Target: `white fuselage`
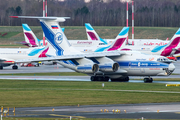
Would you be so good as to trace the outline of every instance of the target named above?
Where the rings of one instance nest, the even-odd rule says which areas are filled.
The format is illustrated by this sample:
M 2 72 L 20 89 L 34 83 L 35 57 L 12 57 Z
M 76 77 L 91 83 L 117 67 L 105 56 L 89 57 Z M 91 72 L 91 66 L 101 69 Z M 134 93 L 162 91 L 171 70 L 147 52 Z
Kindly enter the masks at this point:
M 169 41 L 158 40 L 150 39 L 151 40 L 143 39 L 134 39 L 136 40 L 129 39 L 128 41 L 129 45 L 127 45 L 124 47 L 131 49 L 139 51 L 142 51 L 143 53 L 152 54 L 151 51 L 155 46 L 164 45 L 166 45 Z M 109 44 L 106 45 L 102 42 L 94 41 L 90 43 L 92 44 L 86 44 L 86 42 L 84 41 L 89 41 L 91 40 L 81 40 L 83 41 L 79 40 L 77 41 L 75 40 L 69 40 L 70 44 L 75 47 L 76 47 L 76 49 L 82 52 L 93 52 L 99 48 L 102 47 L 107 47 L 111 45 L 113 43 L 114 39 L 107 39 L 107 43 Z M 82 44 L 77 44 L 77 43 L 81 43 Z M 154 54 L 158 54 L 160 53 L 156 53 Z M 80 41 L 82 42 L 79 42 Z
M 35 58 L 39 58 L 37 57 L 41 54 L 36 53 L 38 54 L 29 55 L 32 51 L 33 53 L 33 50 L 37 49 L 41 49 L 44 47 L 39 47 L 35 48 L 0 48 L 0 57 L 1 55 L 0 59 L 8 61 L 9 60 L 15 60 L 22 59 Z

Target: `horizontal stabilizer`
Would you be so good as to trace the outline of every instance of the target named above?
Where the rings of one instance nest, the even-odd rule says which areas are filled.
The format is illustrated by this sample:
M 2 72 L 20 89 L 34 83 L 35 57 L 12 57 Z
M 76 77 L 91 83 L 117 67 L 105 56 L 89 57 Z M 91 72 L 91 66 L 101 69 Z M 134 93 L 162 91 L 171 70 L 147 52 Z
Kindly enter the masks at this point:
M 9 16 L 12 18 L 25 18 L 34 19 L 47 20 L 54 20 L 59 22 L 63 22 L 67 19 L 70 19 L 70 17 L 45 17 L 31 16 Z

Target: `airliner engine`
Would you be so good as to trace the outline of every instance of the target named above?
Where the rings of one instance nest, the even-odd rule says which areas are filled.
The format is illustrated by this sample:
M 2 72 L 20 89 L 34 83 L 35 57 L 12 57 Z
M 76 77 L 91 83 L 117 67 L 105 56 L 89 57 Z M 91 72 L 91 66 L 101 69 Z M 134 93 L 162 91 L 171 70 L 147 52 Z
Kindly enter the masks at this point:
M 119 68 L 119 64 L 115 62 L 111 63 L 99 64 L 99 71 L 106 72 L 116 72 Z
M 84 73 L 88 73 L 93 74 L 97 72 L 98 70 L 99 72 L 99 65 L 88 59 L 84 58 L 80 58 L 80 59 L 64 60 L 57 61 L 57 62 L 65 67 L 67 67 L 78 72 Z
M 98 64 L 89 64 L 87 65 L 78 65 L 75 70 L 78 72 L 89 73 L 96 73 L 99 69 L 99 68 Z
M 107 57 L 98 57 L 96 58 L 91 58 L 91 60 L 99 65 L 99 71 L 106 72 L 116 72 L 119 68 L 119 64 L 116 62 L 115 62 L 111 59 Z

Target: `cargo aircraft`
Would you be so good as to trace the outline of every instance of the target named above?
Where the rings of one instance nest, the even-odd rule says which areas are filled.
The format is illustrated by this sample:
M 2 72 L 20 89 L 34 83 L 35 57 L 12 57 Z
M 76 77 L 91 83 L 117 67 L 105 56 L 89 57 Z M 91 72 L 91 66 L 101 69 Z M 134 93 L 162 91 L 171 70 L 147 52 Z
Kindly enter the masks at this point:
M 16 60 L 15 62 L 19 63 L 26 62 L 52 61 L 56 61 L 60 64 L 77 72 L 85 73 L 86 74 L 91 76 L 91 81 L 109 81 L 110 78 L 112 82 L 113 81 L 127 81 L 129 80 L 129 76 L 145 76 L 144 81 L 147 82 L 151 82 L 154 80 L 149 76 L 165 76 L 169 75 L 174 71 L 175 67 L 173 63 L 166 58 L 161 56 L 151 55 L 142 54 L 142 53 L 134 51 L 110 51 L 102 52 L 84 53 L 80 52 L 70 45 L 64 33 L 61 29 L 59 22 L 63 22 L 67 19 L 69 18 L 65 17 L 44 17 L 22 16 L 12 16 L 10 17 L 17 18 L 30 18 L 39 19 L 44 33 L 46 38 L 48 41 L 53 47 L 55 51 L 56 55 L 56 56 L 41 58 L 26 59 Z M 126 39 L 126 35 L 128 31 L 127 31 L 122 34 L 121 40 L 122 39 Z

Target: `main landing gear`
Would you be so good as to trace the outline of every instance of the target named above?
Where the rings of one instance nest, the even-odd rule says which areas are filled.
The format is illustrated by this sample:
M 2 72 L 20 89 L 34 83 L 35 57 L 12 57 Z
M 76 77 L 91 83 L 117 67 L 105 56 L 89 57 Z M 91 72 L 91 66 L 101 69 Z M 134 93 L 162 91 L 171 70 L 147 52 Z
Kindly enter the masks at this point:
M 111 78 L 111 82 L 128 82 L 129 81 L 129 77 L 127 76 L 118 78 L 115 79 Z
M 103 81 L 108 82 L 109 81 L 109 77 L 105 76 L 91 76 L 91 81 Z
M 4 69 L 3 68 L 3 66 L 0 66 L 0 70 Z
M 12 68 L 13 69 L 15 70 L 19 68 L 18 67 L 17 65 L 13 65 Z M 3 70 L 3 66 L 1 64 L 0 66 L 0 70 Z
M 16 70 L 14 69 L 18 69 L 18 66 L 17 65 L 13 65 L 12 68 L 12 69 Z
M 153 82 L 153 78 L 147 77 L 149 78 L 144 78 L 144 83 L 152 83 Z
M 108 82 L 109 81 L 109 77 L 105 76 L 91 76 L 91 81 L 103 81 Z M 129 77 L 127 76 L 124 77 L 116 78 L 117 79 L 113 78 L 115 79 L 111 78 L 111 82 L 128 82 L 129 81 Z

